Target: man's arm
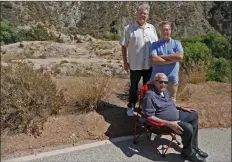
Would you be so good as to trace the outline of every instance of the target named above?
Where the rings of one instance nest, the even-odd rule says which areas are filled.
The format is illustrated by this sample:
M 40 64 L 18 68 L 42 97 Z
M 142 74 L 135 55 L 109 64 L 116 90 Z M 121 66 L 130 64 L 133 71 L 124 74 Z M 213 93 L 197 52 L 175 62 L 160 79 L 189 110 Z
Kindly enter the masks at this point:
M 122 52 L 122 56 L 124 69 L 127 73 L 129 70 L 129 65 L 127 61 L 127 48 L 129 41 L 129 36 L 127 30 L 128 26 L 127 25 L 124 29 L 124 31 L 121 36 L 120 43 Z
M 153 42 L 150 47 L 150 55 L 152 62 L 152 64 L 162 65 L 169 64 L 176 62 L 176 61 L 165 59 L 158 55 L 157 54 L 156 47 L 157 49 L 157 43 L 155 42 Z
M 129 70 L 129 66 L 127 60 L 127 47 L 126 47 L 122 45 L 122 56 L 123 60 L 124 70 L 128 72 Z
M 170 59 L 165 58 L 167 59 L 163 58 L 161 57 L 163 56 L 159 56 L 155 54 L 152 54 L 152 59 L 151 57 L 152 61 L 152 65 L 153 64 L 161 65 L 170 64 L 175 62 L 177 62 Z
M 183 59 L 184 55 L 184 53 L 182 52 L 178 52 L 174 54 L 165 55 L 161 55 L 160 57 L 165 60 L 170 61 L 174 61 L 175 62 Z
M 164 125 L 170 128 L 174 131 L 179 134 L 182 134 L 183 129 L 178 125 L 178 122 L 180 121 L 170 121 L 164 120 L 154 116 L 151 116 L 147 118 L 150 119 L 156 122 L 160 122 L 165 124 Z
M 127 62 L 127 47 L 123 46 L 122 46 L 121 50 L 122 48 L 122 53 L 123 63 Z
M 176 52 L 177 53 L 166 55 L 162 55 L 161 57 L 166 60 L 173 61 L 178 61 L 183 59 L 184 55 L 183 47 L 182 46 L 180 41 L 176 40 L 175 39 L 176 48 L 175 46 Z

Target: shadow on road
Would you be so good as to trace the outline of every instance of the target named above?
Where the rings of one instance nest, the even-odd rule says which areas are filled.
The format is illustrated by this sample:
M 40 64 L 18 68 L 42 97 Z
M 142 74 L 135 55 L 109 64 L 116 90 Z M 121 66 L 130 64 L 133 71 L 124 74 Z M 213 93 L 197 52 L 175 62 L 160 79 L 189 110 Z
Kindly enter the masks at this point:
M 165 157 L 161 157 L 161 156 L 158 152 L 157 148 L 161 148 L 162 144 L 163 145 L 166 147 L 169 141 L 169 140 L 162 138 L 158 138 L 154 141 L 147 140 L 145 136 L 144 135 L 143 140 L 136 144 L 133 144 L 133 141 L 131 140 L 115 143 L 113 144 L 116 146 L 121 149 L 122 152 L 128 157 L 132 157 L 136 155 L 138 155 L 146 158 L 150 160 L 159 161 L 167 161 L 174 162 L 172 161 L 184 162 L 184 159 L 181 158 L 180 153 L 169 153 L 169 151 Z M 180 152 L 181 150 L 181 148 L 177 145 L 174 143 L 173 142 L 172 147 L 175 151 Z
M 142 140 L 136 144 L 133 144 L 133 141 L 131 140 L 120 142 L 113 142 L 114 145 L 121 149 L 122 152 L 128 157 L 132 157 L 137 155 L 141 156 L 150 160 L 157 161 L 168 161 L 172 162 L 176 161 L 180 162 L 184 162 L 184 160 L 185 159 L 181 158 L 180 153 L 172 153 L 168 152 L 165 157 L 161 157 L 161 156 L 156 148 L 160 149 L 163 144 L 166 148 L 169 141 L 169 140 L 162 138 L 158 138 L 158 137 L 153 141 L 148 140 L 144 135 Z M 181 148 L 177 145 L 174 143 L 173 143 L 171 148 L 173 148 L 176 152 L 180 152 L 181 150 Z
M 180 154 L 172 153 L 168 153 L 165 158 L 161 157 L 156 148 L 157 148 L 163 145 L 166 147 L 169 141 L 170 140 L 162 138 L 156 137 L 156 141 L 151 141 L 146 138 L 148 137 L 143 136 L 137 144 L 133 144 L 133 140 L 130 140 L 122 142 L 113 142 L 115 146 L 116 146 L 121 149 L 121 150 L 127 157 L 131 157 L 137 154 L 148 159 L 154 160 L 157 161 L 179 161 L 177 162 L 185 161 L 181 158 Z M 136 119 L 135 117 L 127 117 L 126 114 L 126 109 L 125 107 L 121 107 L 113 104 L 107 103 L 103 103 L 105 104 L 104 109 L 97 111 L 99 114 L 103 116 L 105 121 L 110 124 L 110 126 L 104 134 L 110 138 L 120 137 L 122 136 L 133 135 L 134 130 L 134 126 Z M 178 152 L 180 152 L 181 148 L 173 142 L 172 147 L 172 148 Z
M 136 119 L 135 117 L 127 117 L 126 114 L 126 109 L 125 107 L 121 107 L 110 103 L 104 103 L 104 105 L 105 105 L 103 109 L 96 112 L 103 116 L 105 121 L 110 124 L 110 125 L 106 132 L 105 131 L 105 135 L 109 137 L 109 138 L 113 138 L 127 135 L 131 135 L 133 134 L 134 126 Z

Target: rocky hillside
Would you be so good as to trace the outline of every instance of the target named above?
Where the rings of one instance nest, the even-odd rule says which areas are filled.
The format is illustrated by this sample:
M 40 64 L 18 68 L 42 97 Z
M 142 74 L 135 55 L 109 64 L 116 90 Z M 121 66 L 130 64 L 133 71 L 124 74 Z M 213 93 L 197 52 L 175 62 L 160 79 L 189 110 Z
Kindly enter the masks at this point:
M 120 35 L 122 31 L 123 26 L 132 21 L 136 18 L 136 14 L 135 14 L 137 7 L 141 2 L 89 2 L 85 1 L 67 2 L 25 2 L 11 2 L 1 2 L 1 17 L 8 20 L 18 26 L 25 26 L 39 22 L 44 24 L 51 29 L 53 29 L 64 32 L 72 31 L 81 34 L 89 34 L 98 38 L 103 37 L 108 34 L 113 34 Z M 176 37 L 180 37 L 188 35 L 202 34 L 210 30 L 216 30 L 223 34 L 230 35 L 231 23 L 231 2 L 179 2 L 174 2 L 171 1 L 167 2 L 147 2 L 151 5 L 150 22 L 152 23 L 157 27 L 159 21 L 164 20 L 168 20 L 174 23 L 175 29 L 174 29 Z

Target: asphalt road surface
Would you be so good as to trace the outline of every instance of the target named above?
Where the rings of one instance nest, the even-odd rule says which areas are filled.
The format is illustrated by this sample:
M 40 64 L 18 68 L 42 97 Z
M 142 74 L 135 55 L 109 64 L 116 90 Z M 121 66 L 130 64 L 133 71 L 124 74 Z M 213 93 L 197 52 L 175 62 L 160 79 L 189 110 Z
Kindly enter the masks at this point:
M 169 137 L 156 138 L 155 142 L 148 140 L 144 135 L 135 146 L 132 142 L 132 137 L 123 137 L 110 140 L 100 141 L 89 144 L 82 145 L 43 152 L 39 154 L 10 159 L 7 161 L 29 161 L 33 162 L 56 161 L 173 161 L 184 162 L 185 160 L 181 158 L 180 153 L 182 145 L 180 147 L 174 143 L 165 158 L 162 158 L 157 152 L 156 148 L 160 149 L 162 146 L 162 144 L 167 145 Z M 205 151 L 209 154 L 207 161 L 218 162 L 231 162 L 231 128 L 226 129 L 199 129 L 199 148 Z

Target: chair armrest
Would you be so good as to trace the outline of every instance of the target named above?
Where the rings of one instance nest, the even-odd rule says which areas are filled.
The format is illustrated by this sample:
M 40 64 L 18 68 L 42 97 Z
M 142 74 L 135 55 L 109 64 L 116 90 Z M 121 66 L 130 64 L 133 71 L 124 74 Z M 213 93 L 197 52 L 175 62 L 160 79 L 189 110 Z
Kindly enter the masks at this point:
M 162 122 L 156 122 L 153 120 L 149 118 L 145 119 L 150 123 L 153 125 L 151 126 L 157 126 L 157 127 L 161 126 L 165 126 L 166 125 Z

